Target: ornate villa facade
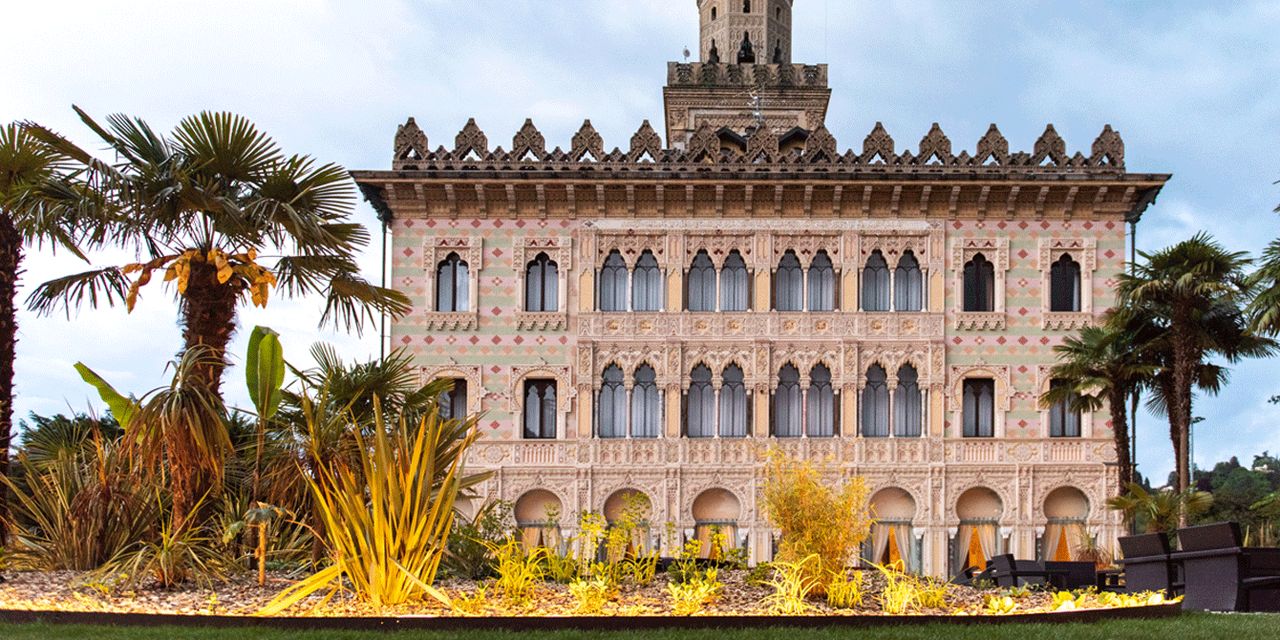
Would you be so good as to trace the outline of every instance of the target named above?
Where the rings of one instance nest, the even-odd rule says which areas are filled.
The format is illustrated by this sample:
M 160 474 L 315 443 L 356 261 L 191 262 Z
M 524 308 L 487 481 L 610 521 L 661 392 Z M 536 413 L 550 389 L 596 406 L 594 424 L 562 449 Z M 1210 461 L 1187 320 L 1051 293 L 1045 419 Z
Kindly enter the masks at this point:
M 578 513 L 590 509 L 615 518 L 626 494 L 642 493 L 651 503 L 652 543 L 668 550 L 717 528 L 755 560 L 769 559 L 777 539 L 761 511 L 759 452 L 770 445 L 868 479 L 879 520 L 866 552 L 874 560 L 901 558 L 914 570 L 939 576 L 1001 552 L 1058 559 L 1074 554 L 1084 533 L 1111 541 L 1121 524 L 1102 504 L 1116 483 L 1113 442 L 1106 411 L 1080 414 L 1036 401 L 1051 384 L 1052 347 L 1113 305 L 1113 277 L 1125 267 L 1126 224 L 1136 223 L 1169 176 L 1127 172 L 1120 134 L 1105 126 L 1087 152 L 1072 152 L 1050 125 L 1027 152 L 1014 151 L 994 124 L 971 150 L 957 150 L 938 124 L 907 146 L 877 124 L 856 149 L 842 149 L 827 128 L 827 66 L 791 63 L 791 0 L 700 0 L 700 62 L 669 62 L 665 91 L 665 140 L 646 120 L 625 146 L 610 148 L 587 121 L 564 149 L 549 144 L 528 120 L 503 149 L 470 120 L 448 146 L 434 147 L 412 118 L 396 131 L 392 169 L 353 173 L 391 232 L 391 283 L 414 299 L 414 310 L 391 325 L 391 345 L 412 353 L 425 379 L 455 379 L 448 410 L 480 414 L 485 437 L 473 449 L 470 465 L 497 471 L 483 490 L 516 503 L 516 517 L 530 542 L 571 534 Z

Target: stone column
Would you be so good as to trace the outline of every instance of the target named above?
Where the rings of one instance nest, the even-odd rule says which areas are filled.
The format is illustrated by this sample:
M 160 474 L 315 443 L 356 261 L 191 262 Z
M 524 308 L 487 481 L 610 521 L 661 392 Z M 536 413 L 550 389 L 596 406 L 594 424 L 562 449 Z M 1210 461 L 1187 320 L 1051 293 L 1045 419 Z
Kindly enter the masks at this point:
M 766 312 L 771 310 L 771 278 L 772 272 L 768 269 L 756 269 L 753 274 L 754 279 L 752 307 L 753 310 Z
M 682 397 L 681 387 L 677 384 L 668 384 L 665 390 L 664 399 L 666 404 L 664 414 L 664 437 L 678 439 L 681 434 L 681 413 L 680 408 Z
M 768 438 L 771 431 L 771 426 L 769 418 L 770 414 L 769 408 L 770 397 L 768 385 L 762 384 L 753 389 L 754 401 L 755 401 L 753 415 L 753 436 L 757 438 Z
M 595 274 L 593 269 L 588 268 L 583 270 L 579 275 L 578 282 L 578 310 L 582 313 L 589 313 L 594 311 L 596 307 Z
M 945 312 L 945 277 L 941 270 L 930 270 L 927 275 L 928 279 L 926 307 L 927 311 L 935 313 Z
M 594 414 L 594 389 L 589 385 L 579 385 L 577 395 L 577 409 L 576 413 L 577 419 L 577 438 L 582 439 L 590 439 L 592 436 L 592 418 Z
M 926 433 L 932 437 L 942 437 L 944 434 L 944 387 L 940 384 L 935 383 L 928 386 L 928 396 L 929 400 L 927 413 L 928 421 Z

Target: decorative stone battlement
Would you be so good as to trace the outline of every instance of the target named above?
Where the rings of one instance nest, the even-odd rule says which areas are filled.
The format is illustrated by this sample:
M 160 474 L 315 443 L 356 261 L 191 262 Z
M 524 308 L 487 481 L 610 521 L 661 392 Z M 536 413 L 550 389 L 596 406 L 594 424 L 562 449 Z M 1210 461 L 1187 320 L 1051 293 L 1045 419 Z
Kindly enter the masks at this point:
M 824 64 L 815 65 L 803 64 L 772 64 L 690 63 L 668 62 L 668 86 L 720 86 L 765 88 L 784 87 L 803 87 L 826 88 L 828 84 L 828 67 Z

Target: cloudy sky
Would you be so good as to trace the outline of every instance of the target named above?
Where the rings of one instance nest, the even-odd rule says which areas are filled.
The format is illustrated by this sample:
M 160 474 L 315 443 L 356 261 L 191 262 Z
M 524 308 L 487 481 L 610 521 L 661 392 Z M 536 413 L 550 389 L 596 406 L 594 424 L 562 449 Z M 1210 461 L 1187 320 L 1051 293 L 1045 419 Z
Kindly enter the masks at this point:
M 665 63 L 697 47 L 695 0 L 366 0 L 358 3 L 311 0 L 120 0 L 115 2 L 47 0 L 7 4 L 0 27 L 0 55 L 6 71 L 0 85 L 0 122 L 31 118 L 91 144 L 70 109 L 74 103 L 97 115 L 119 112 L 143 117 L 162 130 L 200 109 L 232 110 L 250 117 L 290 152 L 306 153 L 353 168 L 389 168 L 394 126 L 413 114 L 435 145 L 448 144 L 468 117 L 475 117 L 494 145 L 506 145 L 525 117 L 532 117 L 552 145 L 565 146 L 584 118 L 590 118 L 610 146 L 624 146 L 646 117 L 660 130 Z M 1028 149 L 1050 121 L 1074 149 L 1085 149 L 1107 122 L 1122 133 L 1130 170 L 1175 175 L 1139 228 L 1139 249 L 1156 249 L 1205 228 L 1232 249 L 1256 251 L 1280 231 L 1273 209 L 1280 200 L 1280 24 L 1280 3 L 796 0 L 793 55 L 797 62 L 829 62 L 833 95 L 827 123 L 843 147 L 857 147 L 877 120 L 903 145 L 913 146 L 936 120 L 959 149 L 970 148 L 994 121 L 1016 149 Z M 80 359 L 126 390 L 141 392 L 156 386 L 180 341 L 172 298 L 154 284 L 131 315 L 118 307 L 47 319 L 21 316 L 17 413 L 84 410 L 92 399 L 70 366 Z M 1280 359 L 1238 365 L 1223 395 L 1198 401 L 1196 456 L 1201 465 L 1236 454 L 1246 461 L 1263 449 L 1280 452 L 1280 408 L 1264 401 L 1280 391 Z M 304 301 L 274 301 L 267 311 L 246 310 L 242 323 L 271 325 L 282 333 L 288 358 L 305 363 L 305 349 L 317 339 L 332 341 L 353 359 L 377 353 L 376 332 L 354 337 L 316 329 L 320 304 Z M 1156 417 L 1140 419 L 1140 470 L 1161 479 L 1171 467 L 1167 431 Z M 30 285 L 83 267 L 74 259 L 33 249 L 23 278 Z M 234 400 L 245 396 L 235 370 L 228 385 Z M 364 260 L 371 278 L 378 272 L 376 247 Z M 93 257 L 102 264 L 130 258 L 119 254 Z M 362 204 L 358 217 L 372 224 L 373 213 Z

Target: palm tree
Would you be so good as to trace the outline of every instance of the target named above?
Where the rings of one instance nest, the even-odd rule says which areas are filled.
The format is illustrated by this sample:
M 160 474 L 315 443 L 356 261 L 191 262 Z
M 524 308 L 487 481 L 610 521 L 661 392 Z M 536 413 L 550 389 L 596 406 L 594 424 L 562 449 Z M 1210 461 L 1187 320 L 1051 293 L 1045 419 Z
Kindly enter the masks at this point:
M 38 140 L 17 124 L 0 126 L 0 478 L 9 471 L 9 450 L 12 436 L 13 384 L 17 337 L 16 296 L 25 244 L 50 242 L 83 257 L 76 245 L 75 234 L 64 202 L 70 193 L 53 188 L 49 182 L 65 173 L 69 167 L 66 158 Z M 7 488 L 0 482 L 0 546 L 5 542 L 7 514 Z
M 1144 261 L 1119 276 L 1118 292 L 1123 316 L 1145 318 L 1160 330 L 1161 351 L 1166 354 L 1167 379 L 1162 388 L 1165 392 L 1177 471 L 1177 492 L 1186 491 L 1190 484 L 1188 452 L 1193 388 L 1202 378 L 1207 358 L 1216 355 L 1234 363 L 1242 358 L 1268 355 L 1276 349 L 1275 341 L 1257 336 L 1248 330 L 1242 308 L 1251 292 L 1244 271 L 1252 262 L 1243 252 L 1229 252 L 1204 232 L 1190 239 L 1153 253 L 1140 253 Z
M 1061 402 L 1068 402 L 1074 410 L 1100 411 L 1104 400 L 1110 413 L 1119 469 L 1119 491 L 1130 485 L 1133 472 L 1126 401 L 1155 374 L 1155 367 L 1145 359 L 1139 343 L 1139 332 L 1133 327 L 1122 326 L 1112 315 L 1105 324 L 1083 328 L 1077 336 L 1070 336 L 1054 349 L 1059 361 L 1051 368 L 1050 377 L 1067 383 L 1052 387 L 1039 397 L 1041 405 L 1046 407 Z
M 1256 294 L 1249 304 L 1246 310 L 1249 316 L 1251 329 L 1273 335 L 1280 333 L 1280 238 L 1274 240 L 1264 249 L 1259 267 L 1250 277 L 1250 284 L 1255 288 Z M 1280 213 L 1280 206 L 1276 206 L 1275 212 Z
M 404 294 L 372 284 L 360 276 L 357 255 L 370 242 L 366 228 L 350 220 L 354 200 L 351 180 L 342 168 L 333 164 L 318 165 L 310 156 L 284 156 L 274 141 L 245 118 L 228 113 L 205 112 L 183 119 L 168 137 L 157 133 L 143 120 L 112 114 L 104 127 L 76 107 L 82 120 L 118 158 L 114 164 L 99 160 L 61 136 L 35 124 L 25 125 L 31 134 L 74 160 L 101 205 L 93 208 L 93 239 L 134 250 L 141 258 L 135 263 L 100 268 L 46 282 L 33 292 L 27 303 L 36 312 L 122 301 L 131 311 L 141 290 L 158 273 L 173 284 L 179 305 L 185 350 L 203 344 L 214 357 L 201 359 L 197 379 L 219 395 L 227 345 L 236 327 L 238 308 L 247 301 L 265 307 L 273 288 L 291 296 L 322 293 L 327 303 L 319 322 L 358 330 L 381 314 L 402 315 L 411 306 Z
M 1170 532 L 1208 510 L 1213 502 L 1213 494 L 1192 489 L 1181 491 L 1169 489 L 1151 491 L 1136 483 L 1131 483 L 1126 493 L 1109 499 L 1106 505 L 1111 509 L 1121 511 L 1126 521 L 1142 526 L 1146 532 Z

